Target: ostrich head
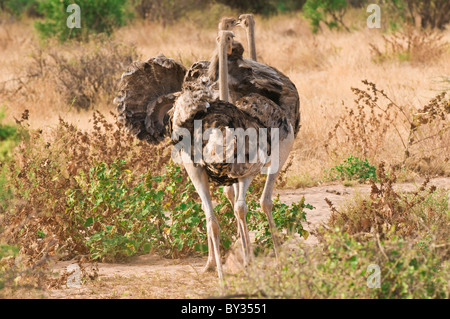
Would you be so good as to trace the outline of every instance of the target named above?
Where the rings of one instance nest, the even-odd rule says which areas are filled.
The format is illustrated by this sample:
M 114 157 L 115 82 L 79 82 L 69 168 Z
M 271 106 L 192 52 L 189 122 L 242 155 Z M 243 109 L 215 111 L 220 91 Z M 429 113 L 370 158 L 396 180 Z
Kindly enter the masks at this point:
M 227 17 L 223 17 L 225 18 L 222 18 L 218 26 L 219 31 L 232 31 L 233 29 L 237 24 L 237 23 L 236 19 Z
M 222 50 L 226 50 L 227 55 L 231 55 L 233 48 L 233 43 L 234 33 L 230 31 L 219 31 L 219 33 L 216 40 L 217 40 L 218 45 L 219 49 L 219 53 Z
M 219 59 L 220 41 L 225 41 L 226 43 L 225 45 L 227 50 L 228 60 L 231 61 L 243 58 L 244 49 L 241 43 L 233 40 L 234 34 L 230 31 L 225 31 L 219 30 L 219 34 L 217 38 L 218 44 L 210 60 L 210 64 L 208 72 L 208 76 L 212 82 L 216 81 L 218 77 L 219 65 Z M 227 33 L 222 33 L 224 32 L 229 32 Z M 227 34 L 228 36 L 224 36 Z
M 239 16 L 239 17 L 236 24 L 237 25 L 247 30 L 255 26 L 255 21 L 253 15 L 254 14 L 243 14 Z

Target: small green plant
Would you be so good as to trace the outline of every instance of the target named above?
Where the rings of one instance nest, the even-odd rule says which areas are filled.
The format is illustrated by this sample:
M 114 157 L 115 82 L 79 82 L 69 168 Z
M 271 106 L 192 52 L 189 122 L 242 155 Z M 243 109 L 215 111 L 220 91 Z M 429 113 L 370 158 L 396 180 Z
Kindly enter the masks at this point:
M 343 27 L 347 32 L 350 29 L 344 24 L 343 19 L 349 3 L 345 0 L 307 0 L 303 7 L 304 15 L 310 22 L 313 32 L 315 33 L 319 31 L 321 22 L 325 23 L 330 29 Z
M 377 181 L 376 167 L 371 165 L 370 164 L 367 159 L 362 160 L 357 157 L 350 155 L 343 163 L 336 166 L 330 170 L 329 175 L 332 180 L 336 179 L 347 180 L 357 180 L 361 181 L 372 180 Z
M 315 208 L 311 205 L 305 203 L 305 199 L 303 196 L 298 203 L 293 202 L 290 206 L 280 202 L 279 195 L 273 200 L 273 207 L 272 211 L 275 224 L 279 232 L 280 239 L 284 241 L 289 237 L 296 234 L 302 237 L 306 238 L 310 235 L 303 227 L 302 223 L 306 221 L 306 214 L 305 209 L 311 210 Z M 269 248 L 273 247 L 272 235 L 270 231 L 269 224 L 265 215 L 262 211 L 259 204 L 252 198 L 249 203 L 249 220 L 248 227 L 250 231 L 255 231 L 255 241 L 259 248 Z

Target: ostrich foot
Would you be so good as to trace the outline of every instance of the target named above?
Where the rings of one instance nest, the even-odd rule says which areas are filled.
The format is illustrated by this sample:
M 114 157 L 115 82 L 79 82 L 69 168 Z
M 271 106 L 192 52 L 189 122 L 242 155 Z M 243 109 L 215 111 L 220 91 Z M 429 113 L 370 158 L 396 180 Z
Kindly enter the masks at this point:
M 201 273 L 208 273 L 206 272 L 216 271 L 216 264 L 214 259 L 208 259 L 208 260 L 205 266 L 202 268 Z

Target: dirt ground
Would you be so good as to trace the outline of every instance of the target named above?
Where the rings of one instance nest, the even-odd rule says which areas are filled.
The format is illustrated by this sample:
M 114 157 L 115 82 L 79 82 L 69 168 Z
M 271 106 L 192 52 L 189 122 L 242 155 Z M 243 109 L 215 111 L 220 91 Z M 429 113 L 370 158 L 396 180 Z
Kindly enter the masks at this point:
M 207 258 L 190 258 L 175 260 L 166 259 L 153 255 L 144 255 L 135 258 L 126 263 L 98 263 L 98 278 L 82 283 L 80 288 L 48 289 L 40 297 L 49 298 L 204 298 L 221 295 L 215 272 L 201 273 L 201 270 Z M 306 202 L 312 205 L 316 208 L 307 214 L 308 225 L 304 227 L 309 230 L 318 225 L 327 221 L 330 215 L 330 209 L 323 198 L 327 198 L 338 205 L 347 197 L 357 192 L 366 193 L 370 191 L 370 185 L 358 184 L 347 187 L 340 184 L 330 184 L 310 188 L 291 190 L 281 190 L 274 192 L 279 194 L 281 201 L 287 204 L 300 200 L 301 196 L 305 196 Z M 450 189 L 450 178 L 436 178 L 431 180 L 430 184 L 441 188 Z M 418 180 L 414 183 L 401 183 L 396 185 L 397 188 L 406 191 L 413 191 L 422 181 Z M 65 261 L 52 264 L 53 271 L 59 273 L 75 261 Z M 306 243 L 314 245 L 318 240 L 310 235 Z M 234 275 L 228 272 L 227 277 Z M 227 273 L 227 264 L 224 269 Z

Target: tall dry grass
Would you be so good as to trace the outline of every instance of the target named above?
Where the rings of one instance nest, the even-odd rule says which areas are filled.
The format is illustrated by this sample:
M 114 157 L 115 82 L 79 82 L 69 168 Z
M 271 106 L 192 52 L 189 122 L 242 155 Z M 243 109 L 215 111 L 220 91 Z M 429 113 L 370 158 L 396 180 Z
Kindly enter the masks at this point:
M 258 59 L 280 70 L 290 77 L 296 85 L 301 99 L 301 128 L 292 152 L 293 164 L 290 168 L 292 178 L 290 186 L 300 186 L 315 183 L 320 180 L 324 168 L 332 166 L 337 159 L 330 158 L 324 146 L 328 138 L 327 134 L 345 111 L 344 105 L 351 106 L 355 98 L 351 87 L 361 87 L 361 80 L 366 79 L 374 83 L 399 105 L 406 106 L 411 109 L 419 109 L 445 88 L 439 81 L 450 74 L 450 51 L 446 47 L 437 58 L 433 56 L 433 63 L 424 62 L 419 64 L 394 59 L 383 62 L 375 61 L 371 45 L 383 47 L 384 40 L 382 30 L 364 28 L 364 23 L 352 23 L 360 28 L 349 33 L 329 31 L 314 35 L 310 31 L 308 24 L 300 15 L 278 16 L 267 19 L 256 17 L 256 38 Z M 196 60 L 209 59 L 214 49 L 216 33 L 215 27 L 201 28 L 195 17 L 167 26 L 141 21 L 118 30 L 113 35 L 113 41 L 135 47 L 143 59 L 162 53 L 178 60 L 187 66 Z M 17 117 L 26 109 L 30 109 L 30 119 L 32 127 L 44 127 L 57 122 L 59 116 L 82 127 L 88 127 L 86 123 L 90 113 L 72 111 L 51 82 L 44 78 L 29 84 L 34 95 L 22 100 L 0 93 L 0 104 L 5 104 L 10 118 Z M 38 41 L 34 35 L 30 23 L 26 21 L 11 24 L 0 30 L 0 69 L 0 83 L 21 76 L 21 70 L 28 65 L 32 48 Z M 112 101 L 106 98 L 95 105 L 96 110 L 104 111 L 113 109 Z M 386 148 L 379 156 L 389 164 L 393 164 L 392 152 Z M 236 39 L 248 48 L 244 30 L 236 29 Z M 440 41 L 450 42 L 450 29 L 440 33 Z M 51 48 L 57 51 L 60 43 Z

